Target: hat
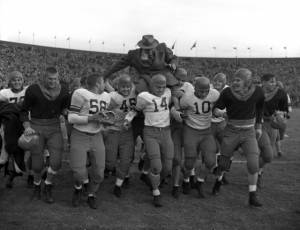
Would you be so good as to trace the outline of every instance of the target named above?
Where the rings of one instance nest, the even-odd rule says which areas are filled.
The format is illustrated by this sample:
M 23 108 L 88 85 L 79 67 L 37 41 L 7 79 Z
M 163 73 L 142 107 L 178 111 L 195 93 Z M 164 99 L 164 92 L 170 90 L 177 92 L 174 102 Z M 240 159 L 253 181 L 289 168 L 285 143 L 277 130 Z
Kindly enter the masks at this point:
M 137 44 L 140 48 L 145 49 L 152 49 L 156 47 L 159 43 L 156 39 L 154 39 L 153 35 L 145 35 L 142 37 L 142 41 L 141 39 Z

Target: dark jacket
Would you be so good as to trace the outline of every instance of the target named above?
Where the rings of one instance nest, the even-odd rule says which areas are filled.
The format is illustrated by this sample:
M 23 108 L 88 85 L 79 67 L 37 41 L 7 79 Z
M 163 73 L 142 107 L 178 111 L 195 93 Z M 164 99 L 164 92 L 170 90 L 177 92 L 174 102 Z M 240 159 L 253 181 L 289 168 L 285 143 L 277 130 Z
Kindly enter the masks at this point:
M 104 77 L 106 78 L 110 76 L 112 74 L 126 67 L 130 66 L 135 68 L 139 74 L 153 75 L 157 73 L 168 72 L 169 70 L 167 66 L 167 64 L 176 64 L 177 66 L 177 57 L 173 54 L 172 50 L 167 47 L 165 43 L 160 43 L 154 50 L 152 59 L 146 62 L 140 59 L 140 55 L 141 49 L 130 50 L 126 56 L 125 56 L 111 67 L 110 69 L 105 72 Z

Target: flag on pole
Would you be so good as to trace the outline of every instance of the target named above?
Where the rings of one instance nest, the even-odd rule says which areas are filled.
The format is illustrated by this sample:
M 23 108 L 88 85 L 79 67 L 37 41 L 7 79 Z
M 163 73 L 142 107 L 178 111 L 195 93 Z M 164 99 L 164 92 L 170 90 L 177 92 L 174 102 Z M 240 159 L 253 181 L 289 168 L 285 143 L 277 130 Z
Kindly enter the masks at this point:
M 196 40 L 190 49 L 191 49 L 191 50 L 197 46 L 197 42 Z
M 54 39 L 56 39 L 56 35 L 55 34 Z
M 123 47 L 125 47 L 125 43 L 123 43 Z
M 102 41 L 102 45 L 104 45 L 104 41 Z
M 215 46 L 211 48 L 215 49 L 213 50 L 216 50 L 216 47 Z
M 233 47 L 234 50 L 237 50 L 237 47 Z
M 172 46 L 171 49 L 173 50 L 175 47 L 176 41 L 175 41 Z
M 89 40 L 88 43 L 91 44 L 91 40 Z
M 65 40 L 69 41 L 70 39 L 70 37 L 66 37 L 68 38 Z

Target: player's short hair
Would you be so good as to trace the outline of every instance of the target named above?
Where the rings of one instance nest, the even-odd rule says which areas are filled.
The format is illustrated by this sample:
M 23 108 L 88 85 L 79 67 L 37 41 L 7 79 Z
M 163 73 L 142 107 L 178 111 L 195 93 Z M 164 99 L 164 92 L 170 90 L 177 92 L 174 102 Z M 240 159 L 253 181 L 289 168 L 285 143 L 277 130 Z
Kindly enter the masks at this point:
M 86 79 L 86 86 L 87 84 L 88 88 L 92 88 L 92 87 L 96 86 L 97 81 L 101 78 L 103 78 L 101 75 L 97 74 L 90 74 L 92 75 L 88 75 L 88 77 Z
M 275 75 L 270 73 L 266 73 L 268 74 L 264 74 L 261 78 L 261 81 L 268 81 L 273 78 L 275 78 Z
M 46 73 L 47 74 L 52 75 L 58 73 L 57 69 L 54 67 L 47 67 L 45 71 Z
M 8 76 L 8 80 L 9 82 L 18 77 L 24 79 L 23 74 L 21 72 L 17 71 L 13 71 L 9 73 Z

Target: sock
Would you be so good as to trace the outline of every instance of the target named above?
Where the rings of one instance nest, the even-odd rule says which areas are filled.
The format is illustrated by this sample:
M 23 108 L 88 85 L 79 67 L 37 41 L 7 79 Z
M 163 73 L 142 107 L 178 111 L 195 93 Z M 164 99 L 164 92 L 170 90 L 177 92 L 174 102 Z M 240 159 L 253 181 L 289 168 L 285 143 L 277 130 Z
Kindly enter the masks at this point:
M 159 189 L 155 189 L 154 191 L 153 189 L 153 196 L 159 196 L 160 194 L 160 193 Z
M 197 177 L 197 181 L 203 183 L 205 180 L 201 178 Z
M 190 178 L 189 177 L 187 178 L 183 178 L 183 181 L 187 183 L 191 182 L 190 181 Z
M 45 184 L 52 184 L 53 179 L 55 174 L 56 174 L 56 170 L 55 172 L 51 167 L 48 167 L 47 173 L 47 177 L 45 181 Z
M 262 175 L 263 171 L 263 168 L 260 168 L 258 174 L 258 175 Z
M 190 176 L 195 176 L 195 169 L 194 167 L 191 171 Z
M 41 180 L 37 181 L 32 182 L 35 184 L 33 185 L 39 186 L 41 184 Z
M 255 192 L 257 188 L 257 186 L 255 185 L 249 185 L 249 192 Z
M 145 171 L 143 168 L 142 173 L 143 174 L 148 175 L 148 171 Z
M 116 180 L 116 184 L 115 185 L 119 187 L 121 187 L 123 183 L 123 179 L 117 178 Z
M 82 189 L 82 185 L 74 185 L 74 187 L 77 191 L 78 190 Z

